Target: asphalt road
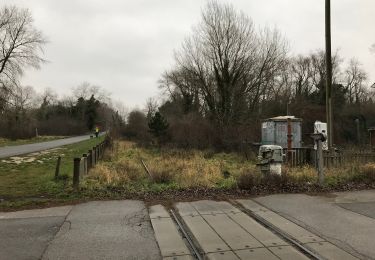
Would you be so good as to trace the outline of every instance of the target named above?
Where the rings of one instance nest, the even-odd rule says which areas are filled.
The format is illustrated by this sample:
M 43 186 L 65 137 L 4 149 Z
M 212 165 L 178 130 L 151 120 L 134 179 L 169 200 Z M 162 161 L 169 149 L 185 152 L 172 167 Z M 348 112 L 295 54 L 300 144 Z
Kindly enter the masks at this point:
M 30 153 L 37 152 L 54 148 L 66 145 L 77 143 L 86 140 L 90 139 L 90 135 L 82 135 L 84 136 L 79 136 L 67 138 L 56 140 L 44 142 L 29 144 L 13 146 L 10 146 L 0 147 L 0 158 L 6 158 L 8 157 L 22 155 Z
M 172 207 L 179 216 L 181 222 L 200 253 L 207 259 L 266 259 L 270 260 L 309 259 L 280 236 L 254 220 L 239 207 L 238 203 L 258 217 L 268 222 L 323 258 L 330 260 L 375 259 L 375 221 L 374 216 L 375 190 L 369 191 L 335 193 L 322 196 L 310 196 L 302 194 L 274 195 L 248 199 L 237 200 L 237 204 L 233 203 L 212 201 L 199 201 L 175 203 Z M 0 259 L 44 259 L 156 259 L 193 259 L 190 247 L 182 236 L 168 209 L 161 205 L 147 206 L 141 201 L 121 200 L 89 202 L 78 205 L 4 213 L 0 212 Z
M 68 206 L 44 209 L 22 211 L 11 213 L 0 213 L 0 260 L 74 259 L 78 260 L 101 259 L 131 259 L 157 260 L 161 258 L 152 227 L 148 217 L 147 209 L 141 201 L 121 201 L 91 202 L 73 206 Z

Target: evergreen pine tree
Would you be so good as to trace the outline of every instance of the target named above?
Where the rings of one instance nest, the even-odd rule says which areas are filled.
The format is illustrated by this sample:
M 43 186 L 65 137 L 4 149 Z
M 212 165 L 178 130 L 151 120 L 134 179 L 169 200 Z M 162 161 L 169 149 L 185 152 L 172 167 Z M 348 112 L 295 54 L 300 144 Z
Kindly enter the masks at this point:
M 166 133 L 167 128 L 168 130 L 169 125 L 166 119 L 162 116 L 160 112 L 157 112 L 153 115 L 151 115 L 148 124 L 149 128 L 151 133 L 157 138 L 159 138 L 165 135 Z

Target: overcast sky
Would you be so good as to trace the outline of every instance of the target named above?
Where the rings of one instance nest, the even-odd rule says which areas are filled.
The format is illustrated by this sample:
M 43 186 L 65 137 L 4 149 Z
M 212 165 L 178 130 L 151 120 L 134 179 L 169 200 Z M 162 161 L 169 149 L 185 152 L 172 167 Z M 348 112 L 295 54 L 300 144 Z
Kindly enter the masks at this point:
M 54 89 L 61 95 L 68 94 L 71 88 L 85 81 L 101 86 L 110 92 L 112 99 L 121 101 L 128 107 L 142 107 L 148 97 L 158 95 L 157 82 L 162 72 L 173 66 L 173 50 L 179 48 L 185 36 L 190 34 L 192 26 L 199 22 L 201 9 L 205 4 L 205 0 L 31 0 L 5 0 L 5 4 L 12 4 L 30 9 L 35 20 L 36 27 L 46 35 L 49 41 L 45 48 L 45 58 L 50 62 L 43 65 L 41 70 L 27 70 L 22 80 L 22 84 L 34 86 L 39 92 L 48 87 Z M 324 0 L 222 0 L 221 2 L 231 2 L 235 8 L 242 10 L 251 17 L 258 26 L 277 26 L 289 41 L 291 53 L 302 54 L 324 47 Z M 375 41 L 375 0 L 332 0 L 332 41 L 333 49 L 339 49 L 341 56 L 347 61 L 352 57 L 357 57 L 370 75 L 371 82 L 375 82 L 375 56 L 370 53 L 369 48 Z

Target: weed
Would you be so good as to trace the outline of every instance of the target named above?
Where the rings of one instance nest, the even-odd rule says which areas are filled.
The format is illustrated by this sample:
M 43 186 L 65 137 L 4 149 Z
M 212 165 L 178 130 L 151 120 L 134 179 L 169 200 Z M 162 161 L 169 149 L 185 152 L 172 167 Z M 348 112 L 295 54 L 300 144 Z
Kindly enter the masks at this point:
M 249 190 L 250 190 L 261 182 L 261 176 L 259 172 L 257 172 L 250 170 L 246 169 L 240 174 L 237 180 L 237 184 L 240 189 Z
M 153 170 L 151 174 L 154 182 L 160 184 L 166 184 L 171 183 L 173 179 L 173 175 L 169 170 L 165 169 L 159 169 L 157 170 Z

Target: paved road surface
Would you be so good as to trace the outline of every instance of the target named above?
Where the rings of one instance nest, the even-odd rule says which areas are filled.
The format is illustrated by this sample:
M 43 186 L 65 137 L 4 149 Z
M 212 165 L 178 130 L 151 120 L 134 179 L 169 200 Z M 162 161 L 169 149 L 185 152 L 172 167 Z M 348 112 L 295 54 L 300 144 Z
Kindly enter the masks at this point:
M 325 238 L 348 251 L 353 253 L 357 252 L 363 255 L 365 259 L 375 259 L 375 190 L 367 191 L 335 193 L 325 196 L 310 196 L 302 194 L 275 195 L 257 198 L 256 201 L 277 213 L 297 223 L 302 226 L 307 227 L 316 234 Z
M 221 202 L 206 200 L 202 201 L 174 203 L 173 208 L 200 254 L 207 259 L 264 259 L 269 260 L 286 259 L 310 259 L 283 237 L 256 221 L 252 216 L 262 219 L 266 221 L 323 258 L 332 260 L 375 259 L 375 219 L 373 218 L 375 210 L 375 190 L 358 192 L 335 193 L 328 196 L 286 195 L 276 195 L 226 202 Z M 161 205 L 146 206 L 142 201 L 110 201 L 90 202 L 78 205 L 7 213 L 0 213 L 0 259 L 152 259 L 173 260 L 194 259 L 192 249 L 183 236 L 169 210 Z
M 41 151 L 58 147 L 66 145 L 72 144 L 86 140 L 90 139 L 90 135 L 82 135 L 84 136 L 79 136 L 50 141 L 37 143 L 29 144 L 14 146 L 10 146 L 0 147 L 0 158 L 4 158 L 26 154 Z

